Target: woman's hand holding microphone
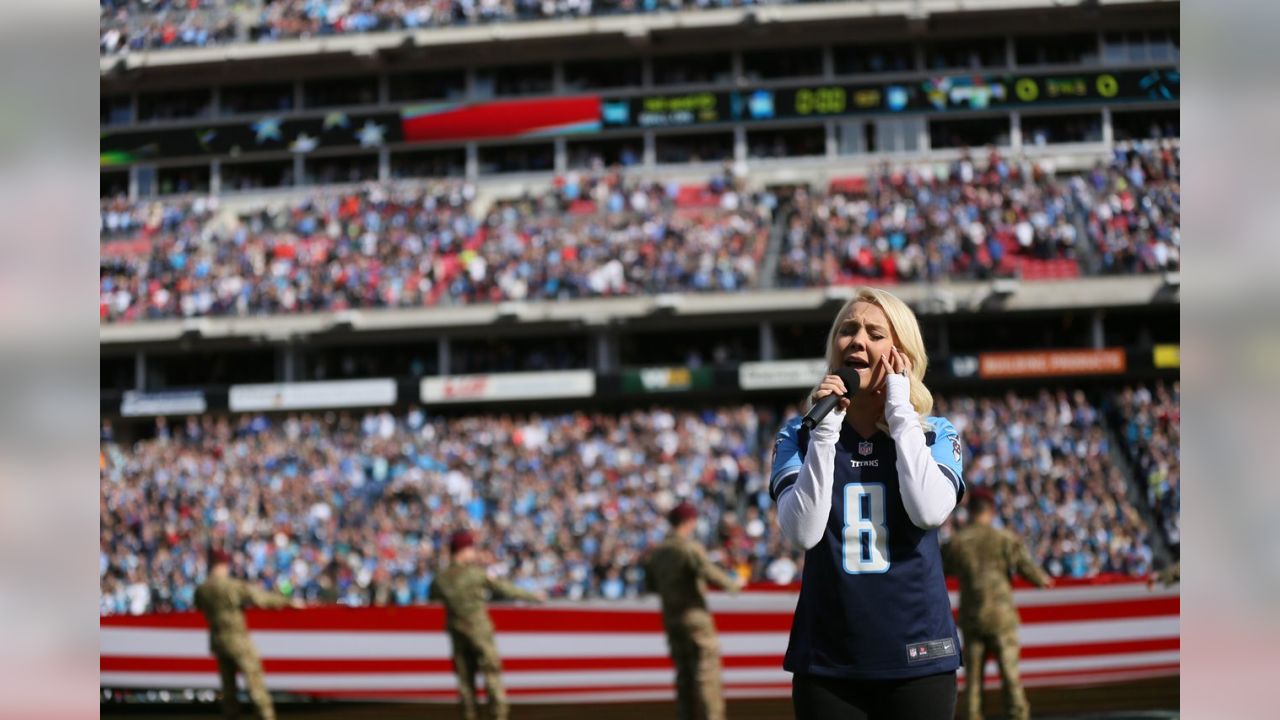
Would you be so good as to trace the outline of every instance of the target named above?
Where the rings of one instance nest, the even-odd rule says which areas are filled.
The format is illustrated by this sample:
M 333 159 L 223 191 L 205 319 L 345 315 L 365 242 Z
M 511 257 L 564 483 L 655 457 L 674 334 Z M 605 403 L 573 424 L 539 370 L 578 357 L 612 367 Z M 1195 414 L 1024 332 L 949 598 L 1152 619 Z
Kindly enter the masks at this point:
M 835 444 L 840 434 L 840 429 L 854 393 L 857 389 L 858 376 L 852 369 L 842 368 L 835 374 L 827 375 L 811 395 L 813 406 L 805 418 L 804 424 L 811 429 L 812 437 L 820 442 Z

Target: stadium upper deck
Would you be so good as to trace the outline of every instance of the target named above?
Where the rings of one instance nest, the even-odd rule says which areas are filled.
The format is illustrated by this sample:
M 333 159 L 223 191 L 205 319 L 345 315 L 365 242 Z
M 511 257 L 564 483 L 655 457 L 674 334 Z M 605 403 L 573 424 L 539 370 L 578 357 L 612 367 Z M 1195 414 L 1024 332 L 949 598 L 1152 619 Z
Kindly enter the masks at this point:
M 467 178 L 481 200 L 547 194 L 556 177 L 617 165 L 623 178 L 704 184 L 727 167 L 746 169 L 748 189 L 784 192 L 799 185 L 835 195 L 834 179 L 874 174 L 883 161 L 945 167 L 974 146 L 992 144 L 1015 163 L 1029 157 L 1055 165 L 1059 173 L 1086 173 L 1131 139 L 1178 134 L 1178 3 L 1157 1 L 1066 4 L 1041 0 L 923 0 L 916 2 L 828 2 L 380 32 L 127 53 L 101 59 L 103 197 L 129 196 L 124 212 L 153 206 L 141 201 L 160 195 L 215 196 L 226 213 L 302 201 L 319 193 L 358 191 L 368 181 L 421 188 L 423 178 Z M 137 390 L 279 381 L 538 369 L 524 362 L 549 348 L 565 348 L 570 360 L 549 365 L 611 372 L 624 365 L 680 365 L 686 352 L 716 358 L 721 347 L 744 348 L 738 360 L 807 359 L 821 336 L 846 289 L 809 288 L 483 304 L 221 317 L 174 317 L 102 327 L 104 392 Z M 1177 274 L 1042 283 L 976 280 L 902 285 L 896 290 L 932 323 L 930 352 L 940 359 L 995 347 L 1118 347 L 1176 341 Z M 1101 248 L 1086 217 L 1076 237 Z M 1134 237 L 1100 224 L 1102 241 Z M 832 278 L 825 270 L 802 280 L 820 285 Z M 776 227 L 768 247 L 784 250 Z M 984 348 L 964 344 L 981 336 Z
M 1178 134 L 1178 3 L 1093 3 L 1083 7 L 1014 0 L 964 3 L 938 2 L 835 2 L 377 33 L 143 53 L 102 60 L 101 158 L 103 194 L 228 193 L 362 180 L 454 176 L 476 178 L 550 174 L 600 164 L 650 169 L 729 160 L 760 166 L 783 163 L 840 164 L 872 156 L 991 144 L 1013 149 L 1072 146 L 1106 147 L 1113 140 Z
M 993 278 L 1060 279 L 1089 274 L 1133 274 L 1177 270 L 1180 256 L 1180 152 L 1174 143 L 1144 143 L 1118 152 L 1083 175 L 1058 176 L 1046 165 L 1004 159 L 998 154 L 941 168 L 882 167 L 874 174 L 831 183 L 829 190 L 797 186 L 789 203 L 768 190 L 753 191 L 730 174 L 696 185 L 624 182 L 614 174 L 569 174 L 547 189 L 478 209 L 473 186 L 462 183 L 425 183 L 423 187 L 371 187 L 347 194 L 316 190 L 302 201 L 223 212 L 215 198 L 186 202 L 104 202 L 102 215 L 101 306 L 104 321 L 278 314 L 704 292 L 736 293 L 764 288 L 950 281 Z

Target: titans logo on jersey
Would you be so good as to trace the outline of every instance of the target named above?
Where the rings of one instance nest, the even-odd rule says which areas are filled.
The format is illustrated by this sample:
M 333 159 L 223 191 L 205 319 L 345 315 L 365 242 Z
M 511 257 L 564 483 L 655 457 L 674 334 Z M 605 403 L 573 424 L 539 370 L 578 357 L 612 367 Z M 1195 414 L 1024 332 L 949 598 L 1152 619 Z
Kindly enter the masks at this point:
M 836 446 L 832 507 L 823 539 L 806 553 L 802 584 L 783 668 L 791 672 L 843 678 L 875 680 L 903 679 L 956 670 L 960 665 L 960 648 L 944 580 L 937 531 L 920 529 L 911 522 L 903 505 L 896 468 L 896 449 L 893 440 L 883 431 L 864 439 L 846 425 Z M 783 425 L 775 444 L 769 492 L 774 500 L 797 480 L 809 438 L 797 417 Z M 927 418 L 934 431 L 925 434 L 933 456 L 944 474 L 955 486 L 958 499 L 964 492 L 958 436 L 953 426 L 944 418 Z

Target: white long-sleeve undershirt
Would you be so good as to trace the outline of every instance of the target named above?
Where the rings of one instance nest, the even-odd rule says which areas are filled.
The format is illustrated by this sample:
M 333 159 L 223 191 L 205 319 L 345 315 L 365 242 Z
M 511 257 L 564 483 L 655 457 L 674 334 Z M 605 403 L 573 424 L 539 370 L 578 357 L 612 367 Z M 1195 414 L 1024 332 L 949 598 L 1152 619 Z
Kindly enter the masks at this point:
M 845 416 L 845 412 L 832 410 L 810 433 L 808 447 L 796 481 L 778 496 L 778 519 L 784 535 L 792 544 L 808 550 L 821 541 L 831 510 L 835 454 L 835 448 Z
M 886 393 L 886 417 L 890 435 L 895 443 L 900 490 L 906 512 L 913 524 L 922 529 L 937 528 L 947 519 L 957 503 L 957 488 L 942 471 L 929 448 L 918 416 L 910 402 L 908 377 L 894 374 L 888 378 Z M 844 412 L 832 411 L 811 433 L 805 459 L 794 484 L 782 491 L 777 500 L 779 523 L 785 537 L 794 544 L 807 550 L 820 542 L 830 517 L 834 479 L 835 448 L 845 416 Z
M 944 473 L 929 448 L 919 416 L 910 402 L 909 378 L 895 374 L 889 377 L 886 392 L 886 416 L 890 434 L 895 444 L 900 490 L 906 512 L 913 524 L 922 529 L 930 529 L 942 526 L 957 504 L 958 488 Z

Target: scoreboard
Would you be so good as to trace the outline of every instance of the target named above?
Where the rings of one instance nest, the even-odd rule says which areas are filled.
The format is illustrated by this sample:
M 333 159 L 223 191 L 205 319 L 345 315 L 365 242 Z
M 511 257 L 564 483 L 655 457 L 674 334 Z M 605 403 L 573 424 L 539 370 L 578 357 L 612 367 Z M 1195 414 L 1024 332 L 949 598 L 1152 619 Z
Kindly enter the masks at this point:
M 761 88 L 738 91 L 653 95 L 602 100 L 602 126 L 609 128 L 634 127 L 643 128 L 689 126 L 727 122 L 743 122 L 835 117 L 869 114 L 929 113 L 1050 107 L 1074 104 L 1103 104 L 1125 102 L 1176 101 L 1180 98 L 1180 72 L 1175 69 L 1057 74 L 936 76 L 909 82 L 847 84 L 835 83 L 789 88 Z
M 908 81 L 819 84 L 653 94 L 557 96 L 457 104 L 412 105 L 385 112 L 307 112 L 228 121 L 189 120 L 166 127 L 103 132 L 100 139 L 100 165 L 123 166 L 155 159 L 264 156 L 269 153 L 306 155 L 317 149 L 348 148 L 373 152 L 384 145 L 453 142 L 489 138 L 544 137 L 555 134 L 591 133 L 606 130 L 640 130 L 695 127 L 722 124 L 919 113 L 937 114 L 1149 102 L 1177 102 L 1180 97 L 1180 72 L 1175 68 L 1070 73 L 937 75 Z

